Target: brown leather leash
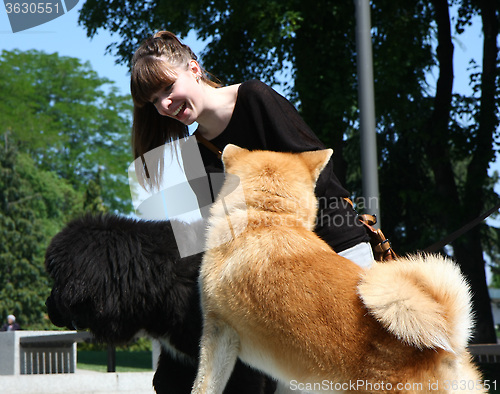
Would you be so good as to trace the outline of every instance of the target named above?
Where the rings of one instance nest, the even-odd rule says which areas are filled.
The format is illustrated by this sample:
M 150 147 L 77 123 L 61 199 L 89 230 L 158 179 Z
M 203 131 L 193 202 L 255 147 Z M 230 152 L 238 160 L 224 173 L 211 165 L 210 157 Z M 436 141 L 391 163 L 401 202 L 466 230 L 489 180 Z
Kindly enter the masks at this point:
M 206 147 L 217 156 L 218 159 L 220 160 L 222 156 L 222 152 L 212 143 L 200 134 L 198 130 L 196 130 L 193 134 L 199 143 L 203 144 Z
M 367 232 L 370 238 L 370 244 L 371 244 L 375 260 L 378 261 L 387 261 L 396 259 L 398 256 L 392 248 L 390 241 L 386 238 L 381 229 L 376 229 L 372 226 L 375 225 L 377 221 L 376 216 L 367 214 L 358 215 L 358 220 L 364 225 Z
M 372 249 L 374 257 L 376 261 L 387 261 L 396 259 L 398 256 L 392 248 L 390 241 L 386 238 L 381 229 L 375 229 L 373 226 L 377 223 L 377 219 L 375 215 L 365 214 L 357 214 L 357 218 L 364 226 L 369 236 Z M 350 204 L 353 210 L 357 213 L 354 207 L 354 204 L 351 199 L 347 198 L 343 199 Z

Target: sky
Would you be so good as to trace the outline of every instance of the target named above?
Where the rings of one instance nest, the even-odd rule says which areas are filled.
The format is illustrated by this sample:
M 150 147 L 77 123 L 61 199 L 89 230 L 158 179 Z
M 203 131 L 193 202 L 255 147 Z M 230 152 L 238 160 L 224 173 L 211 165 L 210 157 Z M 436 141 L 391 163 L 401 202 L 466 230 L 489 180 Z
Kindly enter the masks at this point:
M 73 9 L 53 20 L 36 27 L 15 33 L 13 34 L 4 4 L 0 4 L 0 51 L 18 49 L 23 51 L 33 49 L 43 51 L 50 54 L 56 52 L 60 55 L 78 58 L 83 62 L 90 62 L 92 69 L 98 73 L 100 77 L 105 77 L 113 81 L 123 94 L 130 94 L 129 86 L 130 80 L 127 66 L 115 64 L 115 57 L 111 54 L 106 54 L 106 46 L 118 40 L 118 36 L 113 36 L 109 33 L 101 30 L 92 40 L 87 36 L 84 28 L 78 25 L 78 18 L 79 12 L 85 0 L 81 0 Z M 197 41 L 193 34 L 182 40 L 196 52 L 200 52 L 204 46 Z
M 57 52 L 61 55 L 78 58 L 84 61 L 89 61 L 93 69 L 102 77 L 106 77 L 114 82 L 123 94 L 129 94 L 129 82 L 128 71 L 126 67 L 116 65 L 113 55 L 105 55 L 105 49 L 113 40 L 110 34 L 103 32 L 93 39 L 88 38 L 83 28 L 77 25 L 78 13 L 84 1 L 80 1 L 75 8 L 51 21 L 24 31 L 12 33 L 5 6 L 0 3 L 0 50 L 11 50 L 15 49 L 24 50 L 36 49 L 50 54 Z

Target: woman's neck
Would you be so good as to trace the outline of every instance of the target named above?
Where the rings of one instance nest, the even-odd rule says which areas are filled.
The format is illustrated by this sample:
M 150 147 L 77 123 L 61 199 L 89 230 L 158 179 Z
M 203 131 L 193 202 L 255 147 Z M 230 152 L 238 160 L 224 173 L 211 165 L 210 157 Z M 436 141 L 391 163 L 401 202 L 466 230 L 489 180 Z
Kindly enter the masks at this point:
M 220 88 L 213 88 L 209 86 L 205 86 L 204 107 L 197 120 L 199 133 L 208 140 L 214 139 L 224 131 L 231 119 L 236 102 L 238 92 L 239 84 Z

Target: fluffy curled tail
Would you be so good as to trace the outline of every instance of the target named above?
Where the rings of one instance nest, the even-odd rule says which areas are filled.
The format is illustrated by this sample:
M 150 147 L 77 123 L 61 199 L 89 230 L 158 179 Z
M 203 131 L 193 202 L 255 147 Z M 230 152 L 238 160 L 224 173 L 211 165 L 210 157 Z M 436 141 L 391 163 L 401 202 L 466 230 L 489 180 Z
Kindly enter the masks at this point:
M 378 263 L 364 273 L 358 288 L 359 295 L 370 313 L 390 332 L 407 344 L 421 348 L 440 348 L 453 353 L 460 353 L 465 350 L 470 337 L 473 324 L 470 292 L 469 287 L 458 266 L 449 260 L 437 255 L 415 255 L 389 262 Z

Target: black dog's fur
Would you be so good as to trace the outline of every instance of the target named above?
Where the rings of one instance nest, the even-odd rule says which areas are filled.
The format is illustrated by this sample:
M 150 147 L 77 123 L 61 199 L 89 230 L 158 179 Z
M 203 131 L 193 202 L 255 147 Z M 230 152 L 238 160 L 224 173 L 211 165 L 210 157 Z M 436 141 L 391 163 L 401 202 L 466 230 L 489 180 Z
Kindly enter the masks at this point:
M 201 254 L 180 259 L 171 225 L 167 222 L 148 222 L 108 215 L 98 216 L 87 216 L 74 220 L 53 238 L 47 250 L 45 263 L 46 269 L 54 282 L 51 294 L 46 303 L 50 319 L 56 326 L 90 330 L 97 339 L 113 344 L 123 344 L 128 342 L 141 330 L 145 330 L 150 336 L 160 339 L 164 345 L 153 381 L 156 393 L 185 394 L 190 392 L 196 373 L 200 338 L 202 325 L 197 280 Z M 276 383 L 239 362 L 224 393 L 244 394 L 273 393 Z

